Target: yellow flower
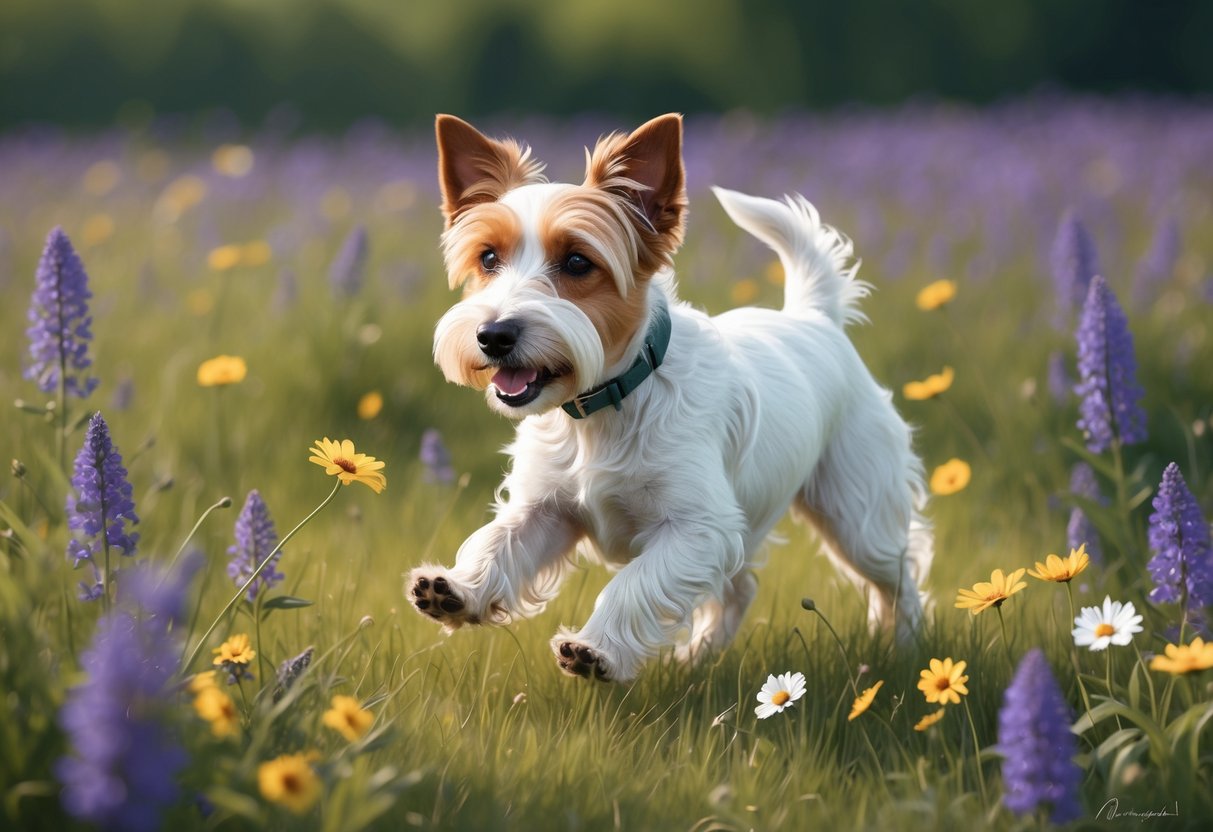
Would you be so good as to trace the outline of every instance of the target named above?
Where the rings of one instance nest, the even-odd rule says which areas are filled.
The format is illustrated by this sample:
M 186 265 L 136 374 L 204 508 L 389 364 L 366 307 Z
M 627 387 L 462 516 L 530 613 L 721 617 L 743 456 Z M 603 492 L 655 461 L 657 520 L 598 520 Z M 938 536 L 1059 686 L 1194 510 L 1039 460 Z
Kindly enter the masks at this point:
M 256 651 L 251 648 L 250 639 L 247 634 L 238 634 L 232 636 L 219 647 L 212 650 L 216 657 L 212 663 L 217 666 L 227 663 L 238 664 L 248 664 L 256 655 Z
M 908 400 L 914 401 L 930 399 L 944 392 L 950 388 L 954 380 L 954 369 L 946 365 L 940 373 L 931 375 L 922 381 L 912 381 L 905 384 L 903 388 L 903 395 Z
M 968 609 L 975 616 L 989 607 L 1000 607 L 1007 598 L 1025 588 L 1027 584 L 1021 579 L 1026 571 L 1024 567 L 1005 575 L 1000 568 L 993 571 L 989 582 L 978 582 L 970 589 L 960 589 L 954 606 L 959 609 Z
M 931 659 L 929 668 L 921 671 L 921 678 L 917 685 L 918 689 L 922 691 L 928 703 L 950 704 L 959 704 L 961 695 L 967 695 L 968 691 L 965 685 L 969 677 L 963 674 L 966 667 L 966 661 L 953 662 L 951 657 L 943 660 Z
M 773 260 L 764 271 L 764 275 L 768 283 L 772 285 L 779 286 L 785 285 L 786 278 L 782 263 L 778 260 Z
M 205 198 L 208 189 L 205 181 L 196 175 L 189 174 L 180 177 L 170 182 L 158 199 L 153 209 L 155 214 L 170 222 L 176 222 L 185 212 Z
M 744 278 L 733 284 L 730 290 L 730 297 L 734 305 L 743 305 L 751 303 L 758 297 L 759 291 L 758 283 L 753 278 Z
M 316 441 L 310 451 L 314 454 L 308 460 L 325 468 L 325 473 L 337 476 L 343 485 L 348 485 L 354 482 L 361 482 L 380 494 L 386 486 L 386 478 L 380 471 L 386 464 L 364 454 L 356 453 L 353 442 L 347 439 L 337 442 L 326 438 Z
M 109 214 L 99 213 L 91 216 L 86 220 L 82 228 L 81 240 L 84 247 L 91 247 L 99 245 L 109 239 L 115 231 L 115 222 Z
M 233 144 L 222 144 L 212 153 L 212 166 L 217 173 L 233 178 L 239 178 L 248 174 L 254 166 L 254 155 L 251 149 L 245 145 Z
M 855 699 L 850 713 L 848 717 L 848 721 L 853 720 L 866 711 L 870 706 L 876 694 L 883 684 L 883 680 L 875 682 L 876 684 L 866 689 Z
M 914 726 L 915 731 L 923 732 L 940 721 L 944 716 L 946 712 L 946 708 L 942 708 L 930 714 L 923 716 Z
M 1089 557 L 1085 550 L 1085 542 L 1077 549 L 1072 549 L 1070 555 L 1064 558 L 1054 554 L 1049 554 L 1045 563 L 1036 562 L 1035 569 L 1029 570 L 1027 574 L 1041 580 L 1056 582 L 1068 582 L 1089 566 Z
M 919 310 L 928 311 L 936 309 L 948 303 L 956 296 L 956 285 L 954 281 L 942 279 L 930 284 L 919 291 L 916 297 L 916 304 Z
M 85 191 L 94 196 L 105 196 L 116 187 L 121 178 L 121 170 L 117 164 L 110 160 L 103 160 L 95 163 L 88 168 L 84 175 L 82 182 Z
M 941 496 L 951 495 L 964 489 L 971 480 L 971 469 L 968 463 L 956 457 L 935 468 L 931 476 L 929 486 L 932 493 Z
M 322 790 L 321 783 L 310 764 L 308 754 L 287 754 L 261 764 L 258 769 L 258 783 L 260 792 L 265 799 L 284 806 L 294 814 L 303 814 L 319 799 Z
M 197 383 L 203 387 L 225 386 L 243 381 L 247 373 L 247 366 L 245 360 L 239 356 L 221 355 L 203 362 L 197 369 Z
M 242 246 L 235 244 L 226 244 L 213 249 L 208 254 L 207 261 L 209 268 L 215 271 L 227 271 L 233 269 L 241 262 L 242 254 Z
M 255 240 L 240 247 L 240 264 L 247 267 L 254 267 L 266 264 L 272 259 L 272 248 L 266 240 Z
M 216 688 L 217 686 L 215 679 L 216 672 L 213 670 L 196 673 L 188 679 L 187 689 L 190 693 L 197 694 L 209 688 Z
M 1188 645 L 1167 644 L 1165 648 L 1165 656 L 1155 656 L 1150 663 L 1150 669 L 1168 672 L 1174 675 L 1179 675 L 1213 668 L 1213 642 L 1205 643 L 1202 637 L 1197 637 Z
M 371 420 L 377 417 L 383 408 L 384 400 L 382 394 L 377 390 L 364 394 L 360 399 L 357 405 L 357 414 L 360 419 L 365 420 Z
M 212 686 L 204 688 L 197 693 L 193 705 L 198 715 L 210 723 L 213 734 L 218 737 L 235 736 L 239 731 L 238 713 L 234 702 L 228 694 L 212 684 Z
M 356 699 L 350 696 L 334 695 L 331 701 L 331 708 L 323 714 L 322 721 L 324 725 L 337 731 L 349 741 L 353 743 L 366 734 L 374 720 L 373 713 L 361 707 Z

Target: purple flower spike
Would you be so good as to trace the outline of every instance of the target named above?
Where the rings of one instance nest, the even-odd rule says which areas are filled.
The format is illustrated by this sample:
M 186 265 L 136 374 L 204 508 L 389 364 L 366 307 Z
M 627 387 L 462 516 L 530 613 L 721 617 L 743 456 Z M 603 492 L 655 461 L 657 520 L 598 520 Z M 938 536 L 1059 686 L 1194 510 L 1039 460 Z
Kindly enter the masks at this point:
M 363 283 L 369 250 L 366 230 L 362 225 L 358 225 L 347 236 L 330 267 L 329 280 L 333 293 L 340 297 L 352 297 L 358 293 Z
M 1099 270 L 1098 258 L 1092 238 L 1083 224 L 1072 211 L 1067 211 L 1061 219 L 1051 252 L 1051 264 L 1058 302 L 1059 325 L 1065 326 L 1073 314 L 1082 304 L 1087 295 L 1090 283 Z
M 426 482 L 448 484 L 454 481 L 455 475 L 450 455 L 442 439 L 440 432 L 436 429 L 430 428 L 424 432 L 421 439 L 420 458 L 425 467 L 424 478 Z
M 1156 587 L 1148 594 L 1154 603 L 1181 602 L 1186 591 L 1188 610 L 1194 611 L 1213 603 L 1213 547 L 1211 543 L 1209 526 L 1203 517 L 1199 506 L 1175 463 L 1171 463 L 1165 470 L 1158 491 L 1153 500 L 1154 511 L 1149 518 L 1148 531 L 1149 545 L 1154 554 L 1147 566 Z
M 1133 290 L 1133 298 L 1136 303 L 1146 303 L 1173 274 L 1181 252 L 1181 237 L 1178 223 L 1173 216 L 1168 216 L 1157 228 L 1150 248 L 1138 265 Z
M 1074 389 L 1081 399 L 1078 427 L 1083 432 L 1088 450 L 1098 453 L 1108 450 L 1115 440 L 1126 446 L 1147 439 L 1145 414 L 1139 403 L 1144 393 L 1137 381 L 1137 368 L 1132 339 L 1125 316 L 1114 295 L 1102 277 L 1096 276 L 1091 283 L 1077 332 L 1079 382 Z
M 87 349 L 92 338 L 88 301 L 92 296 L 88 286 L 88 277 L 80 260 L 66 235 L 60 227 L 55 227 L 49 234 L 36 271 L 36 283 L 27 317 L 30 327 L 25 331 L 29 339 L 30 354 L 23 374 L 26 379 L 35 381 L 42 392 L 49 393 L 57 390 L 62 376 L 66 393 L 81 398 L 88 397 L 99 381 L 86 373 L 92 363 Z
M 1080 817 L 1082 813 L 1078 792 L 1083 772 L 1072 760 L 1077 751 L 1075 739 L 1070 730 L 1071 716 L 1069 708 L 1042 652 L 1036 648 L 1024 655 L 1005 694 L 1003 706 L 999 714 L 998 748 L 1003 757 L 1002 771 L 1005 791 L 1004 803 L 1015 815 L 1029 815 L 1042 808 L 1046 810 L 1052 823 L 1061 824 Z
M 138 533 L 127 531 L 127 525 L 139 523 L 132 497 L 132 491 L 119 451 L 112 443 L 107 424 L 98 412 L 89 420 L 84 443 L 75 459 L 72 486 L 66 501 L 68 528 L 78 534 L 68 542 L 67 553 L 77 568 L 86 562 L 92 563 L 96 577 L 99 561 L 104 558 L 107 546 L 128 557 L 135 554 Z M 84 599 L 91 600 L 100 595 L 95 588 L 84 587 Z
M 1091 560 L 1098 564 L 1103 562 L 1101 545 L 1097 530 L 1082 508 L 1076 506 L 1072 510 L 1067 529 L 1067 543 L 1071 550 L 1079 548 L 1082 544 L 1086 544 L 1086 551 Z M 1070 493 L 1101 505 L 1106 504 L 1106 500 L 1102 495 L 1093 469 L 1085 463 L 1079 462 L 1074 465 L 1071 472 Z
M 227 568 L 227 574 L 239 588 L 247 582 L 259 565 L 273 550 L 279 539 L 267 507 L 258 490 L 250 490 L 235 524 L 235 545 L 228 548 L 228 554 L 232 556 Z M 275 569 L 282 554 L 280 550 L 245 593 L 247 600 L 252 603 L 260 592 L 284 580 L 284 575 Z

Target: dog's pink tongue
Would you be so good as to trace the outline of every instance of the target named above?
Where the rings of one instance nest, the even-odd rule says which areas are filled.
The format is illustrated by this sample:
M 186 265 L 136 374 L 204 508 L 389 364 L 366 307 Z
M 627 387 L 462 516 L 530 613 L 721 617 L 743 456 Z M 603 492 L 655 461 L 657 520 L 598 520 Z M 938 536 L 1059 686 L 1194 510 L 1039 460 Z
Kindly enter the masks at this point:
M 500 392 L 510 396 L 515 396 L 524 392 L 529 384 L 536 380 L 538 373 L 536 369 L 519 369 L 503 368 L 493 376 L 492 382 Z

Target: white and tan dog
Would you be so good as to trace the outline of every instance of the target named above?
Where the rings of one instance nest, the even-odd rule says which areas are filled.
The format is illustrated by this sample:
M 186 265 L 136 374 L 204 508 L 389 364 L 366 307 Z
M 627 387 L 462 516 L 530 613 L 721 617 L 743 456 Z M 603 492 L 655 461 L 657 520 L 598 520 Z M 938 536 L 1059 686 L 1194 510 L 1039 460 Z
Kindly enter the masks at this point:
M 548 183 L 526 147 L 487 138 L 462 120 L 444 115 L 436 119 L 445 230 L 442 241 L 451 286 L 464 295 L 436 324 L 434 357 L 449 381 L 485 390 L 489 408 L 518 421 L 510 471 L 499 490 L 495 518 L 465 540 L 451 569 L 426 564 L 411 571 L 408 590 L 417 609 L 452 630 L 466 623 L 503 623 L 537 614 L 557 592 L 577 550 L 617 571 L 580 630 L 562 628 L 551 642 L 559 665 L 567 673 L 611 680 L 632 680 L 648 658 L 673 644 L 685 660 L 730 642 L 756 592 L 755 568 L 768 533 L 789 508 L 814 525 L 837 566 L 869 589 L 869 618 L 908 638 L 922 617 L 918 585 L 931 559 L 931 534 L 918 513 L 925 499 L 921 463 L 911 449 L 911 432 L 869 373 L 843 330 L 869 287 L 855 278 L 850 241 L 820 222 L 816 210 L 800 196 L 779 202 L 719 189 L 714 191 L 733 221 L 775 249 L 787 274 L 783 311 L 743 307 L 712 318 L 677 300 L 670 266 L 682 240 L 686 210 L 680 116 L 667 115 L 597 142 L 581 185 Z

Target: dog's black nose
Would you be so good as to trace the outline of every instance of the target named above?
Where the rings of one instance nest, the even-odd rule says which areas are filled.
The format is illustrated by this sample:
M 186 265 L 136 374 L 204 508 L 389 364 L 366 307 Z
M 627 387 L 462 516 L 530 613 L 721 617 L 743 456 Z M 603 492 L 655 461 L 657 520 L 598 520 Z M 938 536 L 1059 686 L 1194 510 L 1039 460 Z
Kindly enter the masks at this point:
M 503 358 L 513 350 L 521 334 L 521 326 L 513 320 L 500 320 L 484 323 L 477 329 L 477 337 L 478 343 L 483 353 L 490 358 Z

